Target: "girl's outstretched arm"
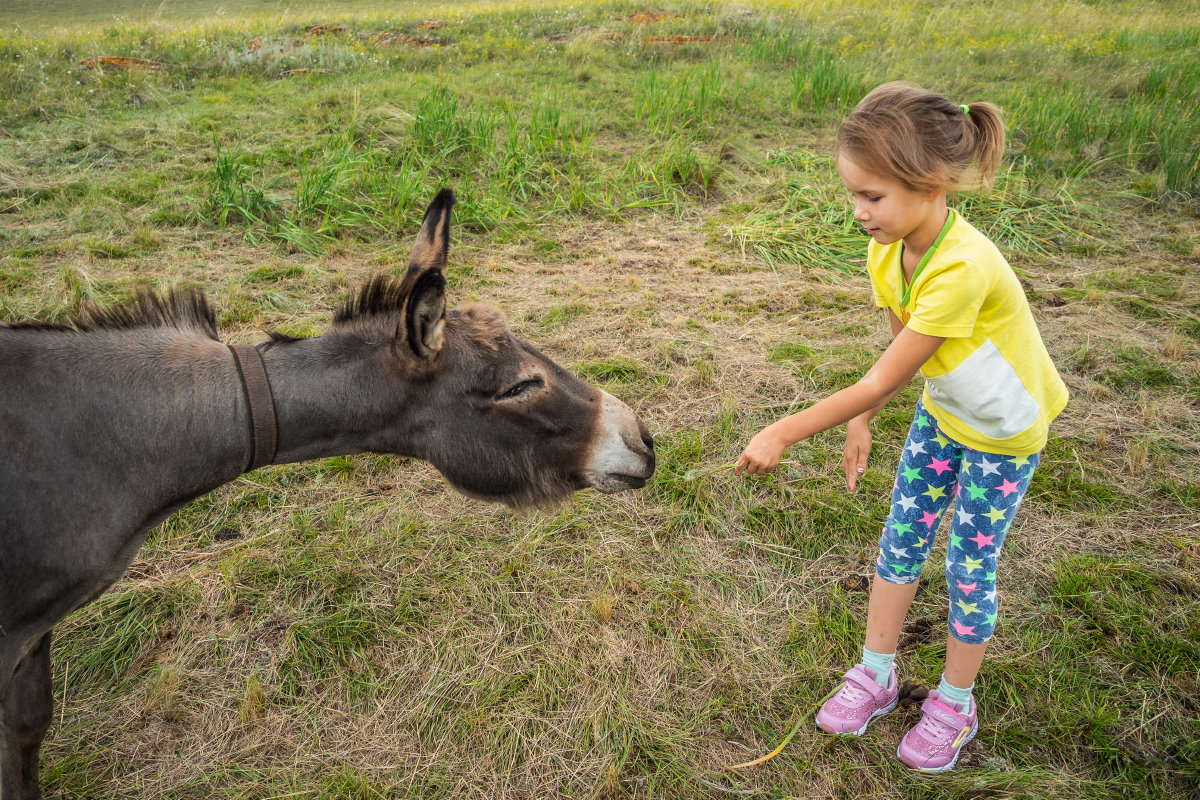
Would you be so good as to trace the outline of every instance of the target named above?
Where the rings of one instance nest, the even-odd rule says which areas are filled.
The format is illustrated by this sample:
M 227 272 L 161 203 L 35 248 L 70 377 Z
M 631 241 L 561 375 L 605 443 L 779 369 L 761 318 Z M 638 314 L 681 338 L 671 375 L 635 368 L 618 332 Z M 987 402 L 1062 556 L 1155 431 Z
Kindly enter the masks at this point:
M 892 343 L 870 370 L 856 383 L 801 411 L 777 421 L 762 430 L 749 443 L 735 464 L 735 473 L 744 470 L 749 474 L 761 475 L 774 469 L 788 446 L 880 407 L 898 392 L 943 343 L 945 338 L 924 335 L 905 327 L 898 334 Z

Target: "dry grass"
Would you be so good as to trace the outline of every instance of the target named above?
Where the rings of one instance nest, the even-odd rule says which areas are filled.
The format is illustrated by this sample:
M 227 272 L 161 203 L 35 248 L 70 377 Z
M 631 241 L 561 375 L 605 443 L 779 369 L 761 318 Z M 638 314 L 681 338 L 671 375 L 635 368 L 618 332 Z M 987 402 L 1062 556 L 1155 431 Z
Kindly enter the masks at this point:
M 70 693 L 46 754 L 49 765 L 86 751 L 101 796 L 137 790 L 140 798 L 201 796 L 219 785 L 226 797 L 256 797 L 256 781 L 299 796 L 620 797 L 725 795 L 708 784 L 760 794 L 791 785 L 813 798 L 883 791 L 888 747 L 917 716 L 915 705 L 887 719 L 862 743 L 831 742 L 805 726 L 772 765 L 734 776 L 721 768 L 766 752 L 854 654 L 867 594 L 843 589 L 845 576 L 870 573 L 870 537 L 819 526 L 805 542 L 754 521 L 764 512 L 801 517 L 835 509 L 858 531 L 878 520 L 900 440 L 894 428 L 879 438 L 866 489 L 837 499 L 837 437 L 830 435 L 802 450 L 781 480 L 744 484 L 720 469 L 695 479 L 704 506 L 683 522 L 670 488 L 614 498 L 582 498 L 561 510 L 518 515 L 456 496 L 429 467 L 358 456 L 346 474 L 317 465 L 264 471 L 220 490 L 148 546 L 115 591 L 153 593 L 180 586 L 193 595 L 188 629 L 151 636 L 116 687 L 86 696 Z M 516 329 L 568 365 L 625 359 L 642 372 L 627 397 L 667 449 L 659 480 L 675 486 L 684 468 L 726 463 L 758 424 L 830 390 L 825 378 L 767 358 L 782 342 L 805 342 L 834 364 L 850 349 L 880 350 L 887 334 L 862 282 L 791 276 L 783 283 L 762 263 L 733 263 L 688 224 L 645 215 L 618 226 L 584 223 L 556 232 L 568 257 L 539 261 L 512 247 L 457 253 L 450 271 L 469 265 L 480 289 L 462 285 L 455 300 L 483 298 L 502 306 Z M 1030 650 L 1028 637 L 1061 614 L 1046 607 L 1064 552 L 1137 554 L 1138 564 L 1195 582 L 1195 567 L 1180 565 L 1180 546 L 1197 547 L 1186 516 L 1072 508 L 1070 498 L 1031 498 L 1006 551 L 1006 616 L 981 680 L 988 731 L 968 751 L 963 767 L 996 787 L 1021 778 L 1002 734 L 1027 724 L 1028 707 L 1008 694 L 1003 675 L 1045 669 L 1044 651 Z M 1148 498 L 1157 479 L 1190 480 L 1196 456 L 1164 461 L 1139 442 L 1190 439 L 1196 409 L 1170 393 L 1152 391 L 1087 398 L 1088 375 L 1068 374 L 1075 398 L 1057 427 L 1064 469 Z M 339 663 L 336 680 L 299 675 L 299 693 L 282 684 L 279 667 L 297 659 L 296 627 L 341 594 L 292 562 L 301 557 L 351 575 L 354 607 L 389 627 Z M 1083 302 L 1036 310 L 1052 352 L 1066 364 L 1081 335 L 1100 353 L 1134 345 L 1158 353 L 1171 337 Z M 1100 792 L 1070 752 L 1030 751 L 1046 794 Z M 300 258 L 307 285 L 335 293 L 369 271 L 352 260 Z M 905 672 L 920 681 L 936 678 L 940 633 L 900 655 Z M 265 316 L 265 325 L 323 324 L 330 302 L 313 298 L 305 308 Z M 936 580 L 919 596 L 914 616 L 945 617 Z M 545 323 L 546 312 L 571 298 L 589 308 L 566 324 Z M 1081 279 L 1068 262 L 1045 265 L 1032 283 Z M 671 457 L 672 441 L 706 432 L 710 442 L 694 455 Z M 1136 702 L 1178 703 L 1180 687 L 1162 675 L 1159 692 Z M 296 536 L 321 515 L 337 517 L 305 545 Z M 235 255 L 227 269 L 207 275 L 218 287 L 244 269 Z M 250 534 L 231 541 L 212 541 L 216 527 L 232 525 Z M 402 609 L 419 600 L 424 617 L 410 625 Z M 64 636 L 104 620 L 84 614 Z M 1106 431 L 1085 453 L 1085 432 Z M 697 378 L 698 363 L 711 364 L 711 381 Z M 265 584 L 255 576 L 263 570 L 283 572 Z M 1097 355 L 1091 374 L 1102 373 L 1109 359 Z M 265 489 L 269 501 L 242 505 Z
M 1104 212 L 1078 222 L 1092 238 L 1055 233 L 1045 251 L 1013 251 L 1047 344 L 1072 392 L 1005 552 L 1001 625 L 978 685 L 984 725 L 955 774 L 919 782 L 894 762 L 895 741 L 919 713 L 911 702 L 855 742 L 830 739 L 804 724 L 781 756 L 751 771 L 725 770 L 771 750 L 858 653 L 877 538 L 917 384 L 880 417 L 869 471 L 853 496 L 842 488 L 838 431 L 793 448 L 778 476 L 746 482 L 724 468 L 763 424 L 855 380 L 890 339 L 863 278 L 809 264 L 769 263 L 729 235 L 752 208 L 774 209 L 799 174 L 818 198 L 841 190 L 801 163 L 826 150 L 836 113 L 810 109 L 784 120 L 751 119 L 759 138 L 729 122 L 747 96 L 721 84 L 697 147 L 723 169 L 710 192 L 651 209 L 546 210 L 505 220 L 463 203 L 476 222 L 456 227 L 450 266 L 451 303 L 494 302 L 521 336 L 636 407 L 656 436 L 661 468 L 645 491 L 605 498 L 585 492 L 560 508 L 520 514 L 459 497 L 425 464 L 366 455 L 259 470 L 190 505 L 160 528 L 113 591 L 63 623 L 56 641 L 56 719 L 42 765 L 48 796 L 71 798 L 351 798 L 1038 797 L 1192 797 L 1200 777 L 1195 721 L 1200 703 L 1200 526 L 1200 355 L 1195 214 L 1132 197 L 1117 170 L 1070 186 Z M 198 284 L 212 295 L 226 341 L 257 341 L 265 328 L 317 334 L 343 296 L 376 271 L 403 268 L 413 224 L 398 234 L 342 235 L 314 254 L 197 220 L 213 165 L 211 116 L 261 152 L 276 144 L 259 88 L 276 76 L 229 77 L 220 63 L 183 88 L 151 78 L 133 87 L 157 112 L 130 111 L 121 86 L 116 109 L 71 94 L 52 123 L 30 123 L 0 141 L 0 313 L 6 318 L 61 317 L 88 300 L 107 302 L 143 285 Z M 613 27 L 637 7 L 604 7 L 579 20 L 487 8 L 503 25 L 451 13 L 439 36 L 476 24 L 457 50 L 405 55 L 404 69 L 269 84 L 298 141 L 323 138 L 353 111 L 364 134 L 402 143 L 415 105 L 391 95 L 399 83 L 426 86 L 442 58 L 498 102 L 513 102 L 558 54 L 551 36 L 593 24 Z M 767 76 L 785 16 L 704 7 L 680 24 L 749 25 L 762 52 L 735 42 L 661 58 L 601 42 L 567 42 L 564 86 L 633 85 L 651 69 L 697 76 L 711 49 L 740 75 Z M 945 594 L 931 574 L 899 659 L 905 678 L 936 681 L 944 652 Z M 649 156 L 615 90 L 611 123 L 593 145 L 603 165 Z M 169 159 L 154 185 L 137 195 L 132 175 L 156 158 Z M 971 91 L 986 89 L 991 49 L 978 45 Z M 845 32 L 824 21 L 811 30 L 836 44 Z M 730 147 L 712 144 L 723 124 L 735 129 Z M 863 55 L 854 37 L 836 52 Z

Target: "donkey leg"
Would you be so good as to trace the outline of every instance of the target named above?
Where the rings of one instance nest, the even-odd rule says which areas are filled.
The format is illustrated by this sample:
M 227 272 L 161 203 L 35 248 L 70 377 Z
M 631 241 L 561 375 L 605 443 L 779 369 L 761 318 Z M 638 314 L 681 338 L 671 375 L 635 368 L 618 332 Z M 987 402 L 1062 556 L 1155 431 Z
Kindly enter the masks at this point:
M 47 632 L 18 665 L 6 687 L 0 687 L 0 800 L 40 800 L 39 754 L 43 739 L 51 724 L 53 700 L 52 693 L 50 655 L 51 634 Z

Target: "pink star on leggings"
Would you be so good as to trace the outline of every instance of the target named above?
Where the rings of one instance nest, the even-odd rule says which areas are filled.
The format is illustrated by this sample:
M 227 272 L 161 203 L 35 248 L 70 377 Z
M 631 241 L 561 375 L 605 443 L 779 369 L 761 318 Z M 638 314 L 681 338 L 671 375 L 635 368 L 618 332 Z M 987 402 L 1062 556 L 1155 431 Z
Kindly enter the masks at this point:
M 932 528 L 932 526 L 937 519 L 937 515 L 931 512 L 924 512 L 922 516 L 922 522 L 928 526 L 926 527 Z
M 971 593 L 977 589 L 977 581 L 970 584 L 965 584 L 960 581 L 956 581 L 957 585 L 957 588 L 969 597 Z
M 1006 498 L 1013 492 L 1014 492 L 1019 488 L 1019 484 L 1011 482 L 1005 479 L 1001 485 L 997 489 L 1002 492 Z
M 977 547 L 981 548 L 985 546 L 994 546 L 994 542 L 995 534 L 988 536 L 983 535 L 981 532 L 977 531 L 977 535 L 968 539 L 977 543 Z
M 955 620 L 951 620 L 953 626 L 958 636 L 975 636 L 975 626 L 964 625 Z
M 935 470 L 939 476 L 945 471 L 950 471 L 949 463 L 950 459 L 943 460 L 931 459 L 931 463 L 925 468 L 931 468 Z

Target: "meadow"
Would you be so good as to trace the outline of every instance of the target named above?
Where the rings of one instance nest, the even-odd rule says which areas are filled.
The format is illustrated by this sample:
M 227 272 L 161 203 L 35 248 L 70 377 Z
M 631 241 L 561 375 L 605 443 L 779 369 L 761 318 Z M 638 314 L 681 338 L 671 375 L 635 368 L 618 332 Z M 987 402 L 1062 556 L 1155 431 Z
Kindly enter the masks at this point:
M 107 4 L 72 16 L 53 1 L 0 8 L 0 321 L 67 319 L 87 303 L 118 303 L 143 286 L 205 288 L 227 342 L 319 334 L 342 299 L 371 274 L 402 271 L 425 204 L 442 185 L 459 194 L 448 277 L 451 304 L 488 301 L 551 357 L 634 406 L 654 432 L 660 468 L 644 491 L 613 496 L 584 493 L 560 507 L 520 512 L 463 498 L 423 463 L 370 454 L 258 470 L 189 505 L 156 530 L 120 583 L 60 625 L 55 642 L 56 718 L 42 757 L 47 798 L 861 798 L 1194 798 L 1200 790 L 1200 32 L 1193 2 L 772 2 L 404 3 Z M 865 245 L 829 155 L 839 119 L 875 84 L 909 79 L 963 101 L 992 100 L 1005 109 L 1011 147 L 993 192 L 955 196 L 952 203 L 999 244 L 1022 279 L 1047 345 L 1072 392 L 1005 549 L 1000 627 L 977 683 L 982 727 L 953 773 L 917 777 L 895 761 L 895 743 L 920 714 L 911 698 L 857 741 L 834 740 L 810 723 L 814 705 L 858 656 L 878 535 L 919 384 L 916 380 L 876 420 L 873 459 L 856 493 L 845 491 L 837 429 L 792 448 L 775 476 L 744 480 L 727 467 L 761 426 L 858 379 L 891 339 L 864 275 Z M 944 658 L 945 590 L 935 568 L 915 604 L 898 657 L 902 679 L 935 684 Z M 752 769 L 728 769 L 769 752 L 793 733 L 780 755 Z

